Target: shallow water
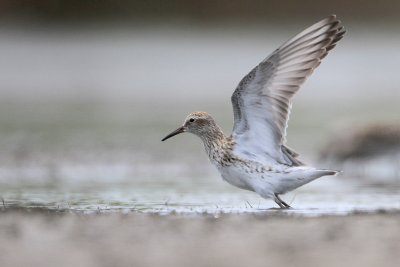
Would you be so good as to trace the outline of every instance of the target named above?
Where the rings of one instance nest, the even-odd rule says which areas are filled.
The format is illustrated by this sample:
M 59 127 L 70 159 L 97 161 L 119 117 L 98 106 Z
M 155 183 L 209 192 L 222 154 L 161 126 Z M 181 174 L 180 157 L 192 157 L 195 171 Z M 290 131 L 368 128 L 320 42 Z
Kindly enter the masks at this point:
M 273 201 L 263 199 L 256 194 L 231 187 L 216 176 L 199 180 L 194 180 L 188 177 L 164 179 L 161 183 L 158 179 L 145 179 L 122 183 L 96 183 L 73 185 L 74 184 L 64 185 L 1 186 L 0 194 L 4 199 L 4 209 L 17 207 L 28 208 L 41 208 L 53 211 L 68 211 L 88 213 L 99 212 L 137 212 L 163 214 L 179 213 L 184 214 L 208 214 L 217 215 L 223 213 L 245 213 L 266 214 L 280 212 L 287 214 L 296 214 L 306 216 L 315 216 L 331 214 L 344 215 L 356 212 L 400 211 L 400 183 L 390 185 L 392 186 L 366 184 L 359 180 L 343 177 L 326 177 L 291 193 L 282 196 L 293 208 L 289 210 L 279 210 Z

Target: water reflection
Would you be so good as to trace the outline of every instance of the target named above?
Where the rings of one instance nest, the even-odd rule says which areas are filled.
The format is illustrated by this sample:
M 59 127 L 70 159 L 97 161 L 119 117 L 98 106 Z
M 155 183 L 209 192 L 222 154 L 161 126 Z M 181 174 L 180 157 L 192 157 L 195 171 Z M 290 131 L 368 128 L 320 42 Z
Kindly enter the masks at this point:
M 66 211 L 90 213 L 97 212 L 140 212 L 162 214 L 178 213 L 189 214 L 249 213 L 263 213 L 276 212 L 275 205 L 272 201 L 263 199 L 255 194 L 236 189 L 218 180 L 213 181 L 216 177 L 211 177 L 199 182 L 188 179 L 183 179 L 178 183 L 176 179 L 171 178 L 168 185 L 145 179 L 141 181 L 126 183 L 102 183 L 70 186 L 2 186 L 0 192 L 4 202 L 4 209 L 22 207 L 26 209 L 39 207 L 53 211 Z M 291 214 L 300 214 L 306 216 L 313 216 L 331 214 L 347 214 L 355 212 L 368 212 L 400 210 L 400 183 L 387 186 L 378 186 L 364 183 L 364 182 L 346 177 L 325 178 L 296 191 L 285 195 L 284 199 L 292 205 L 294 209 L 280 212 Z

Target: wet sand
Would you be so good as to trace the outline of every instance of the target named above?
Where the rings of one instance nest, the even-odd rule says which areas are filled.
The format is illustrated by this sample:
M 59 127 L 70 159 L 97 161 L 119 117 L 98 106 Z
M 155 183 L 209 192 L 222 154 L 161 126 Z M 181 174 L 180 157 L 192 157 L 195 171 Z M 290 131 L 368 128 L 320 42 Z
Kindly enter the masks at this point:
M 0 267 L 11 266 L 76 266 L 95 267 L 108 266 L 309 266 L 400 266 L 400 260 L 397 254 L 400 250 L 400 213 L 355 214 L 346 216 L 327 216 L 308 218 L 276 213 L 272 215 L 252 214 L 209 216 L 191 216 L 173 215 L 165 216 L 134 213 L 124 214 L 116 213 L 84 215 L 73 213 L 53 213 L 33 211 L 8 211 L 0 213 Z

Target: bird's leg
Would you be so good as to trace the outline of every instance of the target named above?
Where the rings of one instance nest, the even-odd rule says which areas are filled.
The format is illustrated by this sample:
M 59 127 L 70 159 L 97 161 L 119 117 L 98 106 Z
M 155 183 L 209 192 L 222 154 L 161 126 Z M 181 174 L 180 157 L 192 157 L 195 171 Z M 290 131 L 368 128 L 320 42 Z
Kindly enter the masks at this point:
M 274 201 L 279 205 L 281 209 L 285 209 L 286 208 L 278 199 L 274 198 Z
M 284 209 L 288 209 L 292 207 L 291 206 L 285 202 L 280 198 L 278 194 L 275 193 L 275 195 L 274 193 L 275 197 L 274 199 L 276 203 L 280 206 L 280 208 Z

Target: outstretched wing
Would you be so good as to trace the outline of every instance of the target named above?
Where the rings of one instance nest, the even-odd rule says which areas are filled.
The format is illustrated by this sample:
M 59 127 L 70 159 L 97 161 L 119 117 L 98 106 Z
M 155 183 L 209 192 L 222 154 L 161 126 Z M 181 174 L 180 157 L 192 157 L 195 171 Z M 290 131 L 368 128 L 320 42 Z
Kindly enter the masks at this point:
M 272 163 L 277 162 L 289 165 L 301 165 L 302 163 L 296 159 L 297 154 L 285 145 L 286 130 L 291 106 L 291 99 L 314 69 L 318 67 L 321 61 L 343 36 L 345 31 L 335 14 L 318 22 L 286 42 L 252 70 L 241 81 L 231 97 L 234 113 L 234 126 L 232 136 L 235 141 L 235 153 L 243 157 L 265 163 Z

